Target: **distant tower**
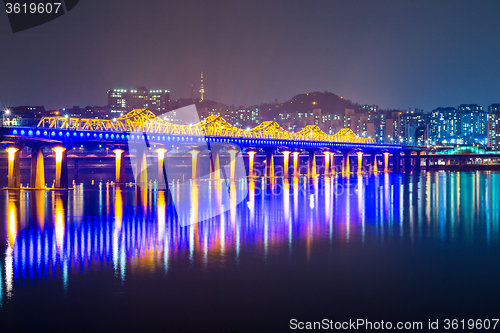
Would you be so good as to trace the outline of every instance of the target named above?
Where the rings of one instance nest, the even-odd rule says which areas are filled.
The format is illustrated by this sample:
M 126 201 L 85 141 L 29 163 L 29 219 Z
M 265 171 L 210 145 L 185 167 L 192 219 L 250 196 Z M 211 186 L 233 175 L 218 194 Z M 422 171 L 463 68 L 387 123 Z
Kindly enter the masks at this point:
M 201 97 L 200 101 L 203 101 L 204 97 L 203 97 L 205 90 L 204 91 L 203 78 L 203 72 L 201 72 L 201 83 L 199 92 L 201 93 Z

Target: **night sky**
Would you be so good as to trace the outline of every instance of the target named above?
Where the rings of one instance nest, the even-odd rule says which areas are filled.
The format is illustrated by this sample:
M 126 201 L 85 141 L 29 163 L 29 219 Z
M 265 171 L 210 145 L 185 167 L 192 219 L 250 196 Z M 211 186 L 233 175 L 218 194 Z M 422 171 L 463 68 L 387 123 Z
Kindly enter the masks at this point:
M 486 106 L 500 102 L 500 1 L 440 1 L 381 1 L 317 1 L 260 1 L 82 0 L 73 10 L 55 20 L 35 28 L 13 34 L 5 12 L 0 13 L 0 106 L 42 105 L 49 108 L 107 104 L 106 91 L 113 88 L 129 89 L 142 85 L 152 89 L 170 89 L 172 99 L 191 96 L 191 83 L 198 88 L 200 71 L 204 71 L 206 93 L 205 98 L 239 106 L 286 100 L 296 94 L 314 91 L 330 91 L 354 102 L 376 104 L 383 108 L 421 108 L 427 111 L 439 106 L 457 106 L 462 103 L 475 103 Z

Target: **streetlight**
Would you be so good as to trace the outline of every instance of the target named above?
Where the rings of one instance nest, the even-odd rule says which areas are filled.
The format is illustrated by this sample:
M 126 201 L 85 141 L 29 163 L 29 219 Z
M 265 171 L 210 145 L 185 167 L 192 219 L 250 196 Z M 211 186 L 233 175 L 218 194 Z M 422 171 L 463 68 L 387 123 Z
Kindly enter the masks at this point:
M 8 115 L 6 116 L 10 115 L 10 109 L 6 108 L 5 110 L 4 108 L 4 111 L 2 115 L 2 128 L 5 124 L 5 115 Z

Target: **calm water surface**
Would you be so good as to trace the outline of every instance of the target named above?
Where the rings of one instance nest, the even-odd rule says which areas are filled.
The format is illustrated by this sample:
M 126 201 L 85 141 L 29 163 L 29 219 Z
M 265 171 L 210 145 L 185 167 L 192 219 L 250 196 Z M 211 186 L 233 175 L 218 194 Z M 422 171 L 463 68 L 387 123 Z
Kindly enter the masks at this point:
M 2 330 L 82 330 L 105 331 L 159 330 L 169 332 L 288 332 L 290 318 L 304 321 L 366 319 L 377 321 L 420 320 L 452 318 L 498 318 L 500 314 L 500 192 L 500 174 L 493 172 L 432 172 L 415 175 L 389 174 L 366 176 L 320 178 L 314 181 L 305 179 L 275 180 L 273 184 L 265 184 L 260 180 L 248 182 L 248 196 L 241 202 L 232 201 L 224 214 L 185 227 L 176 214 L 175 203 L 162 191 L 137 192 L 133 187 L 116 188 L 103 182 L 85 182 L 67 193 L 42 191 L 0 191 L 0 260 L 0 320 Z M 205 213 L 197 195 L 197 186 L 194 182 L 184 199 L 192 204 L 191 214 L 202 220 Z M 213 187 L 213 199 L 226 191 L 231 199 L 231 189 L 221 185 Z M 231 183 L 230 188 L 239 187 L 242 183 Z

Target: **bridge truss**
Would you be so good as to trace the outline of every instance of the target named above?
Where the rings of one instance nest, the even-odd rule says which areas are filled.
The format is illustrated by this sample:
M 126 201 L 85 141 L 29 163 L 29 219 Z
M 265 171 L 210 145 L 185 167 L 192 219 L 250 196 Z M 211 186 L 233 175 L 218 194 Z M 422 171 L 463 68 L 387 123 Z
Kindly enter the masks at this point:
M 220 116 L 210 116 L 195 124 L 189 125 L 168 122 L 158 117 L 148 109 L 136 109 L 114 120 L 102 119 L 91 119 L 68 117 L 43 117 L 37 126 L 41 128 L 75 130 L 86 130 L 118 132 L 141 132 L 174 135 L 206 136 L 219 137 L 262 139 L 292 140 L 299 141 L 337 142 L 371 144 L 376 143 L 374 138 L 359 137 L 350 129 L 344 128 L 333 135 L 326 134 L 316 125 L 309 125 L 298 132 L 290 132 L 284 129 L 275 121 L 265 121 L 253 128 L 245 129 L 237 128 Z

